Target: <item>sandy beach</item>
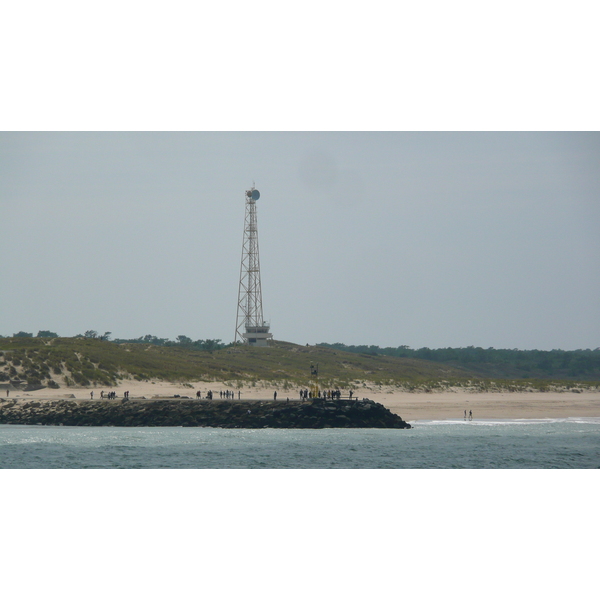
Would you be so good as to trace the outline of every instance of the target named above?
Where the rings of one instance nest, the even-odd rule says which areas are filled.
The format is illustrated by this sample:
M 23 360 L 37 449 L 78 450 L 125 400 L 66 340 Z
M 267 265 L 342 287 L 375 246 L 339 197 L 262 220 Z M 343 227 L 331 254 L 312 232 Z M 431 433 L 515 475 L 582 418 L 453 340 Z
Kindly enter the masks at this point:
M 562 392 L 516 392 L 478 393 L 458 389 L 450 391 L 423 393 L 413 393 L 398 391 L 393 388 L 372 389 L 364 388 L 354 392 L 358 398 L 366 397 L 382 404 L 407 421 L 427 419 L 462 419 L 465 411 L 473 413 L 473 418 L 524 419 L 583 417 L 600 417 L 600 391 Z M 267 384 L 235 389 L 218 382 L 209 383 L 204 381 L 181 384 L 157 381 L 153 382 L 141 382 L 130 380 L 113 389 L 65 387 L 27 392 L 16 390 L 9 391 L 9 398 L 21 401 L 38 401 L 64 399 L 90 400 L 92 390 L 94 400 L 100 399 L 102 392 L 116 391 L 118 398 L 122 398 L 125 391 L 129 391 L 129 399 L 142 398 L 150 400 L 154 398 L 180 396 L 195 397 L 197 391 L 201 391 L 203 399 L 209 390 L 213 390 L 213 398 L 218 399 L 220 391 L 229 390 L 235 392 L 235 397 L 244 400 L 272 400 L 276 390 L 278 400 L 284 401 L 289 397 L 291 401 L 299 398 L 298 389 L 287 390 Z M 6 400 L 6 391 L 0 390 L 1 399 Z

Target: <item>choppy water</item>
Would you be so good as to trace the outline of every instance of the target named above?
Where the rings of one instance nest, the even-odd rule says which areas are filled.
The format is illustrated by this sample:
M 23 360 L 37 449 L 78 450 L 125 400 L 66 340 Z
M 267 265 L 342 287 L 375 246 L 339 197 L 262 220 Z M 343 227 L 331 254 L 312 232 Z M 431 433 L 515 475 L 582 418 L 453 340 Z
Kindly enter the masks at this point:
M 205 468 L 216 469 L 350 468 L 354 469 L 451 468 L 485 469 L 490 468 L 600 468 L 600 418 L 572 418 L 567 419 L 446 421 L 416 421 L 410 430 L 358 429 L 291 430 L 264 429 L 258 430 L 240 430 L 209 428 L 175 428 L 63 427 L 0 425 L 0 467 L 14 469 L 152 468 L 157 469 Z

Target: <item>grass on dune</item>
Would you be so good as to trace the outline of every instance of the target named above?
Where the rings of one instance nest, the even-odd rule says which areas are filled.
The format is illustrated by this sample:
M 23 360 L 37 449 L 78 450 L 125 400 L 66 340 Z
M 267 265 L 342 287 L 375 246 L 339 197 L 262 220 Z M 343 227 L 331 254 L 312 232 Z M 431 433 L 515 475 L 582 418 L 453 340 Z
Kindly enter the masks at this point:
M 395 386 L 410 390 L 434 390 L 457 386 L 481 390 L 508 389 L 548 389 L 554 382 L 489 380 L 468 370 L 420 359 L 352 353 L 320 346 L 304 346 L 277 341 L 267 348 L 231 346 L 212 351 L 208 351 L 176 346 L 161 346 L 149 344 L 119 344 L 105 340 L 84 338 L 13 338 L 0 338 L 0 382 L 18 378 L 32 385 L 58 386 L 54 379 L 63 376 L 67 385 L 87 386 L 96 385 L 111 387 L 124 379 L 148 380 L 153 379 L 173 382 L 204 381 L 221 381 L 233 386 L 250 385 L 265 382 L 287 389 L 307 386 L 311 378 L 311 365 L 318 368 L 320 386 L 326 388 L 359 388 L 365 386 Z M 577 386 L 572 382 L 563 382 L 569 386 Z M 589 382 L 584 385 L 598 385 Z

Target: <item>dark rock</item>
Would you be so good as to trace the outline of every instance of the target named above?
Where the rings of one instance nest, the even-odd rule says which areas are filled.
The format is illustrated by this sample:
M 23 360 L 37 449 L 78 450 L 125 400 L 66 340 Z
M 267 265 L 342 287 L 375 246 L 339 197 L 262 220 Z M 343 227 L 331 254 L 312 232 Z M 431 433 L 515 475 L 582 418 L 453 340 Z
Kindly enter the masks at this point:
M 36 423 L 87 426 L 199 426 L 233 428 L 329 428 L 333 427 L 356 428 L 410 428 L 409 424 L 380 404 L 368 400 L 359 402 L 344 400 L 333 402 L 297 402 L 282 403 L 274 401 L 211 401 L 200 403 L 194 400 L 180 399 L 146 401 L 132 400 L 125 403 L 113 403 L 105 401 L 88 401 L 80 403 L 70 400 L 62 400 L 50 402 L 31 402 L 22 406 L 7 402 L 0 405 L 0 423 L 18 423 L 25 424 Z
M 27 392 L 41 390 L 39 389 L 44 389 L 46 386 L 39 384 L 27 384 L 23 389 L 23 391 Z

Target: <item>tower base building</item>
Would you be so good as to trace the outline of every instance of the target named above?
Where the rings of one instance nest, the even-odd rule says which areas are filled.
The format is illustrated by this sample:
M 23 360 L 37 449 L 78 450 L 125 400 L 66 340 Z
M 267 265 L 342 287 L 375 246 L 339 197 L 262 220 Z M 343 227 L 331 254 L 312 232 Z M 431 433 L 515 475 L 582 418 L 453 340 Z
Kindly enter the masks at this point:
M 242 336 L 247 344 L 253 346 L 259 346 L 264 347 L 268 345 L 267 341 L 273 337 L 273 334 L 269 332 L 270 325 L 263 321 L 263 325 L 254 327 L 250 326 L 247 326 L 245 331 Z

